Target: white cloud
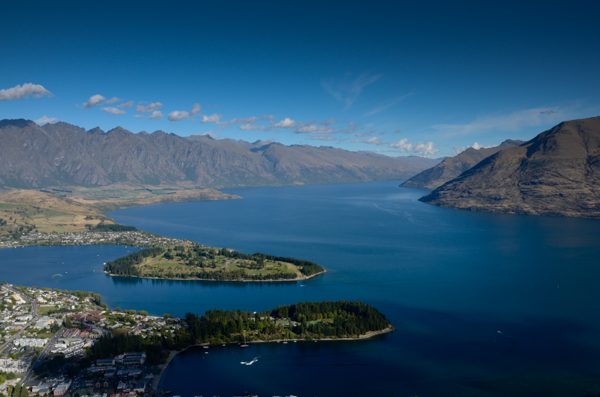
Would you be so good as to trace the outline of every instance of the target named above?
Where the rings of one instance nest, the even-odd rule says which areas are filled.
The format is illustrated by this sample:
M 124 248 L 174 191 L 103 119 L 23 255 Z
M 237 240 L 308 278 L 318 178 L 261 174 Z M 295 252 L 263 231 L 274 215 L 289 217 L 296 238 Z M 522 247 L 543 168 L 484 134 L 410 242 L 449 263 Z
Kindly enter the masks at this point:
M 121 100 L 122 99 L 116 98 L 118 97 L 114 97 L 108 100 L 106 100 L 105 104 L 112 104 L 117 102 Z
M 201 105 L 197 103 L 193 105 L 191 110 L 191 114 L 194 115 L 198 114 L 201 110 Z
M 160 119 L 164 117 L 161 111 L 155 110 L 157 111 L 153 111 L 152 114 L 147 117 L 147 119 L 151 119 L 156 120 Z
M 377 146 L 388 144 L 389 142 L 382 141 L 379 137 L 371 137 L 369 138 L 365 138 L 363 141 L 363 143 L 372 144 L 379 145 Z
M 109 113 L 113 115 L 118 115 L 126 113 L 126 112 L 122 110 L 115 107 L 104 107 L 100 109 L 103 111 Z
M 357 143 L 361 142 L 357 139 L 354 139 L 349 142 L 351 143 Z
M 43 125 L 48 123 L 52 124 L 59 120 L 56 118 L 48 118 L 45 114 L 43 117 L 37 120 L 34 120 L 35 123 L 39 125 Z
M 144 116 L 140 115 L 137 114 L 132 116 L 137 119 L 140 119 Z
M 222 137 L 222 135 L 216 134 L 211 131 L 207 131 L 198 135 L 207 136 L 209 136 L 213 138 L 213 139 L 217 139 Z
M 308 139 L 312 140 L 327 141 L 333 141 L 337 139 L 333 137 L 328 135 L 320 135 L 318 136 L 312 136 Z
M 491 148 L 496 146 L 498 145 L 494 145 L 484 146 L 476 142 L 475 142 L 471 145 L 466 147 L 462 147 L 458 146 L 453 147 L 453 155 L 455 156 L 461 153 L 467 149 L 470 148 L 474 148 L 472 149 L 478 150 L 482 148 Z
M 136 111 L 139 113 L 149 113 L 154 111 L 159 108 L 163 107 L 163 104 L 159 102 L 152 103 L 147 106 L 145 106 L 141 105 L 141 101 L 136 107 Z
M 388 146 L 392 148 L 399 149 L 404 152 L 411 152 L 413 147 L 412 143 L 408 142 L 408 138 L 404 138 L 399 141 L 398 142 L 389 144 Z
M 296 121 L 287 117 L 285 118 L 279 122 L 272 125 L 275 128 L 292 128 L 296 126 Z
M 24 83 L 26 84 L 16 86 L 8 89 L 4 89 L 0 90 L 0 101 L 5 101 L 12 100 L 23 99 L 31 95 L 35 98 L 39 98 L 45 96 L 50 96 L 53 94 L 47 90 L 41 85 L 34 84 L 30 83 Z
M 327 134 L 332 133 L 336 130 L 334 128 L 322 126 L 318 126 L 314 124 L 306 124 L 300 126 L 296 129 L 295 133 L 299 134 L 303 133 L 310 134 Z
M 185 111 L 173 111 L 169 113 L 168 118 L 169 121 L 180 121 L 186 119 L 190 117 L 190 113 L 189 113 Z
M 568 118 L 565 111 L 557 108 L 550 109 L 544 108 L 534 108 L 511 113 L 506 115 L 497 115 L 481 117 L 469 123 L 463 124 L 440 124 L 431 126 L 440 131 L 449 137 L 469 135 L 497 131 L 519 131 L 521 128 L 537 126 L 550 123 L 555 123 Z
M 101 95 L 97 94 L 92 96 L 91 96 L 88 101 L 83 103 L 83 107 L 86 109 L 89 109 L 102 103 L 106 98 Z
M 218 123 L 222 117 L 222 115 L 214 113 L 215 114 L 213 114 L 209 116 L 203 115 L 202 118 L 201 123 Z
M 412 152 L 415 154 L 423 156 L 430 156 L 440 151 L 436 147 L 437 145 L 432 142 L 418 142 L 418 143 L 414 145 Z
M 117 107 L 125 109 L 125 108 L 129 108 L 133 106 L 134 105 L 134 101 L 133 100 L 119 105 L 117 105 Z
M 321 83 L 322 87 L 331 95 L 336 99 L 345 103 L 345 110 L 350 108 L 360 95 L 363 88 L 375 82 L 381 78 L 382 74 L 375 75 L 363 74 L 353 80 L 347 77 L 344 80 L 335 82 L 330 80 L 322 80 Z

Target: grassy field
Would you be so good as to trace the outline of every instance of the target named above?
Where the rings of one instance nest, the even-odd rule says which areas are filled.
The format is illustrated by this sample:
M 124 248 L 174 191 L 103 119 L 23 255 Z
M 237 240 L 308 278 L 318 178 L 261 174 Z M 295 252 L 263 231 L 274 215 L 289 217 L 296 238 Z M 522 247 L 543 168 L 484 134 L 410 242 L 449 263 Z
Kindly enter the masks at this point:
M 178 250 L 172 247 L 159 255 L 146 258 L 144 262 L 138 266 L 142 276 L 151 277 L 167 277 L 175 271 L 179 277 L 192 277 L 199 269 L 209 273 L 218 272 L 242 270 L 248 275 L 275 275 L 285 273 L 293 274 L 297 278 L 302 277 L 302 273 L 299 271 L 298 267 L 286 262 L 265 260 L 263 265 L 259 266 L 256 261 L 240 259 L 230 258 L 217 254 L 218 250 L 211 248 L 203 248 L 199 253 L 197 248 Z
M 38 191 L 28 190 L 17 190 L 0 196 L 0 235 L 19 233 L 26 233 L 30 231 L 55 232 L 68 232 L 79 231 L 87 229 L 87 225 L 94 226 L 102 222 L 110 224 L 115 222 L 94 208 L 81 204 L 73 200 Z
M 237 199 L 241 197 L 229 195 L 210 189 L 185 189 L 173 187 L 152 187 L 118 184 L 99 188 L 50 188 L 43 191 L 29 190 L 13 190 L 0 196 L 0 235 L 20 234 L 32 231 L 51 232 L 61 233 L 83 231 L 100 223 L 114 224 L 113 220 L 103 214 L 117 209 L 144 205 L 207 200 Z
M 48 313 L 57 309 L 56 306 L 38 306 L 37 309 L 37 311 L 39 315 L 43 315 Z

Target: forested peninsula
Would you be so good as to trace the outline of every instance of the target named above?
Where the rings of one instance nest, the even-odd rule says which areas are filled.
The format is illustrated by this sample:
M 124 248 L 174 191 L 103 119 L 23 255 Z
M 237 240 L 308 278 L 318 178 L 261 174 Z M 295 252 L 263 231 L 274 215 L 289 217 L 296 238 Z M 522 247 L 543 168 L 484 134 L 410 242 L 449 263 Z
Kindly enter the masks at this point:
M 194 345 L 209 344 L 256 342 L 330 340 L 363 339 L 395 330 L 382 313 L 364 302 L 350 301 L 322 302 L 306 302 L 282 306 L 262 312 L 215 310 L 210 310 L 203 316 L 187 313 L 181 327 L 171 334 L 146 338 L 137 335 L 123 334 L 113 337 L 107 336 L 99 338 L 97 343 L 92 348 L 88 356 L 92 360 L 110 357 L 127 352 L 146 351 L 150 362 L 160 362 L 163 350 L 181 350 Z
M 171 246 L 147 248 L 106 263 L 104 267 L 105 272 L 112 275 L 147 278 L 176 279 L 193 279 L 223 281 L 292 281 L 310 278 L 325 272 L 323 267 L 311 261 L 287 257 L 276 256 L 262 253 L 246 254 L 227 248 L 215 248 L 197 244 L 189 246 Z

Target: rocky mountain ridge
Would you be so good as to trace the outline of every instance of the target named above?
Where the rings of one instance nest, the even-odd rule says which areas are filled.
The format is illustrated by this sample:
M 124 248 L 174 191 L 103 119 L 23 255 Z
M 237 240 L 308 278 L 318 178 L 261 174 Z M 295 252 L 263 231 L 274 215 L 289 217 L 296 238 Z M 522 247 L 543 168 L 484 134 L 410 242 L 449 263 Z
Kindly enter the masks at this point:
M 426 189 L 432 190 L 457 177 L 477 164 L 484 159 L 500 151 L 509 147 L 521 145 L 524 141 L 514 140 L 506 140 L 499 145 L 494 147 L 475 149 L 471 147 L 453 157 L 446 158 L 440 163 L 414 176 L 400 185 L 402 187 Z
M 426 168 L 411 161 L 384 156 L 372 156 L 330 147 L 301 145 L 286 146 L 279 143 L 259 141 L 252 143 L 227 139 L 216 140 L 206 136 L 183 137 L 162 131 L 133 133 L 120 127 L 105 132 L 98 128 L 89 130 L 63 122 L 38 126 L 33 121 L 21 120 L 0 120 L 0 187 L 35 189 L 51 186 L 83 186 L 96 187 L 119 183 L 151 185 L 170 184 L 185 186 L 220 188 L 231 187 L 352 182 L 394 179 L 407 179 Z
M 522 145 L 505 149 L 485 159 L 469 170 L 420 199 L 423 202 L 446 207 L 493 212 L 595 218 L 600 220 L 600 117 L 566 121 L 542 133 Z

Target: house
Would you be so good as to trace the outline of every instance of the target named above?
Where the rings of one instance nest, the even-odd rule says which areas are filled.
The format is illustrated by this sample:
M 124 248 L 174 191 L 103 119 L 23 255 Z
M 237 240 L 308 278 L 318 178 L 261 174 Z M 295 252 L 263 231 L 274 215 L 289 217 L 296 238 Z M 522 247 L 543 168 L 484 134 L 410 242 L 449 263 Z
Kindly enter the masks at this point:
M 139 382 L 141 383 L 137 383 L 134 388 L 134 391 L 138 393 L 144 393 L 146 388 L 146 384 L 143 382 Z

